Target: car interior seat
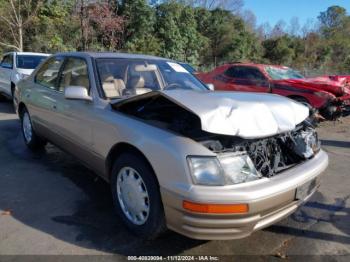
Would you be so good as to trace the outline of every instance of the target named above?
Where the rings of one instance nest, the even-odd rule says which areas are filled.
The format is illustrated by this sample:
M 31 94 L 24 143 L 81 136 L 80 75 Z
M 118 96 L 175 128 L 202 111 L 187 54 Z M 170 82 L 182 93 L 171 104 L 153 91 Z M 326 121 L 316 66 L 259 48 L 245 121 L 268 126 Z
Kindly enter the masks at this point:
M 121 96 L 123 91 L 125 88 L 125 84 L 123 80 L 121 79 L 116 79 L 111 75 L 106 75 L 103 80 L 102 85 L 102 87 L 104 91 L 107 98 L 116 97 Z

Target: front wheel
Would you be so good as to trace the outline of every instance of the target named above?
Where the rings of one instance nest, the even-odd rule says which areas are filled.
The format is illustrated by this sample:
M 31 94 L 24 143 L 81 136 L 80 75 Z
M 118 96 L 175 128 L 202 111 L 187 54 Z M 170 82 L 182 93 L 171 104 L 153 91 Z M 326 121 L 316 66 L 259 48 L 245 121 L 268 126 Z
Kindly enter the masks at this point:
M 23 109 L 21 113 L 21 118 L 20 116 L 21 122 L 22 132 L 25 143 L 26 144 L 28 148 L 35 151 L 39 149 L 42 149 L 45 145 L 46 144 L 43 139 L 42 139 L 37 135 L 33 129 L 32 122 L 29 113 L 26 109 Z
M 158 185 L 157 180 L 152 169 L 144 159 L 136 154 L 126 153 L 119 156 L 115 163 L 112 170 L 111 185 L 114 205 L 119 216 L 126 226 L 132 233 L 145 239 L 155 239 L 166 230 L 164 212 Z

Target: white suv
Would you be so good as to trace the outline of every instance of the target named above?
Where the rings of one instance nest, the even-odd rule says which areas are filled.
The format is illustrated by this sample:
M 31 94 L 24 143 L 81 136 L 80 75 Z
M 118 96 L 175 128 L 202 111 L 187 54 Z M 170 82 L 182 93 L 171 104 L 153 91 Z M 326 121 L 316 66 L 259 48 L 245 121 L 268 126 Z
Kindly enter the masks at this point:
M 22 79 L 30 75 L 39 64 L 51 54 L 40 53 L 20 52 L 10 52 L 3 55 L 0 66 L 0 94 L 13 99 L 15 110 L 17 107 L 17 100 L 15 95 L 17 83 Z

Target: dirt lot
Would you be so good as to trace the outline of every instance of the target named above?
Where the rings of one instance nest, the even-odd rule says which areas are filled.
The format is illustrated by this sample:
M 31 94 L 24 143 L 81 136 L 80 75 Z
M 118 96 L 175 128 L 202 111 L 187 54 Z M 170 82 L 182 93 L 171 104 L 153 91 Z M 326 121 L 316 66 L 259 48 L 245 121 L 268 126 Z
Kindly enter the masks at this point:
M 156 241 L 144 242 L 128 233 L 113 212 L 109 186 L 90 171 L 79 164 L 76 160 L 52 146 L 47 146 L 47 152 L 40 154 L 33 154 L 26 149 L 19 130 L 19 122 L 9 102 L 0 102 L 0 254 L 114 254 L 118 256 L 133 255 L 175 255 L 179 254 L 204 255 L 268 255 L 281 257 L 295 255 L 331 255 L 350 254 L 350 117 L 339 122 L 329 122 L 321 125 L 319 132 L 324 148 L 330 156 L 330 164 L 323 179 L 322 186 L 309 202 L 293 215 L 277 224 L 254 234 L 246 239 L 229 241 L 202 241 L 192 240 L 171 232 Z

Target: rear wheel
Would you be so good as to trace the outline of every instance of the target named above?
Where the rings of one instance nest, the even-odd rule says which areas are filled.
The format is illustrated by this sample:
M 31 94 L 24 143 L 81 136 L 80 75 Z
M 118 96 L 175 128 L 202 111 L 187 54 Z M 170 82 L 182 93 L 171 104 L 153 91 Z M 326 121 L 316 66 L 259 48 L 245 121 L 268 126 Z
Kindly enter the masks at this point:
M 21 123 L 21 128 L 24 140 L 28 148 L 35 151 L 41 149 L 46 145 L 45 141 L 36 134 L 33 128 L 31 119 L 28 111 L 24 108 L 21 113 L 20 115 Z
M 157 180 L 149 164 L 141 157 L 136 154 L 130 153 L 124 153 L 115 162 L 112 170 L 111 183 L 112 192 L 114 205 L 119 216 L 126 226 L 132 233 L 145 239 L 155 239 L 166 230 L 164 212 Z

